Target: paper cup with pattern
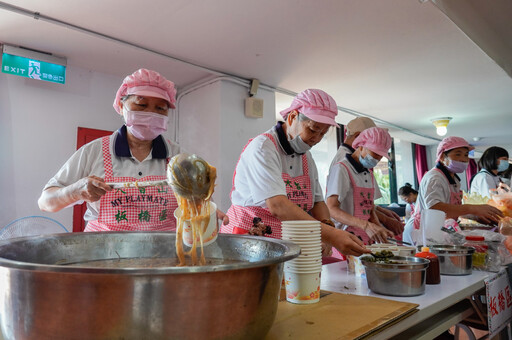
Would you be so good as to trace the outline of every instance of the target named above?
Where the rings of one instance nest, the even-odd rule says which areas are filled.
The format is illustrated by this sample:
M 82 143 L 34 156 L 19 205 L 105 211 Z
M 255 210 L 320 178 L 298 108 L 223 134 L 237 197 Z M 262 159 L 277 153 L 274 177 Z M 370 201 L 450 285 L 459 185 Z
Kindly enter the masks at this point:
M 219 227 L 218 226 L 218 222 L 216 214 L 217 207 L 215 203 L 210 201 L 210 215 L 205 219 L 208 219 L 205 230 L 203 230 L 202 234 L 204 246 L 208 245 L 212 243 L 217 239 Z M 192 235 L 192 228 L 189 220 L 185 220 L 183 223 L 183 241 L 185 245 L 191 247 L 193 242 Z M 174 213 L 176 220 L 183 214 L 180 208 L 177 208 Z M 196 238 L 196 244 L 199 245 L 200 239 L 198 235 Z M 203 222 L 199 225 L 204 226 Z M 203 221 L 206 222 L 206 220 Z
M 319 302 L 320 298 L 320 294 L 321 272 L 305 273 L 298 273 L 292 270 L 288 270 L 285 268 L 284 274 L 286 290 L 286 298 L 288 302 L 299 304 L 310 304 Z

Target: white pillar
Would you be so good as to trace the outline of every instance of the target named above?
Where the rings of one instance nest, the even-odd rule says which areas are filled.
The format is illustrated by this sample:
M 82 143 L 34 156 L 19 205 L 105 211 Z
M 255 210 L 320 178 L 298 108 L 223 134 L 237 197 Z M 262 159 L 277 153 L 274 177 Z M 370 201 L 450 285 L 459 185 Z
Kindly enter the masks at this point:
M 263 118 L 256 119 L 245 117 L 244 111 L 245 105 L 245 100 L 248 96 L 248 87 L 225 80 L 219 80 L 186 94 L 181 98 L 178 104 L 178 141 L 184 151 L 197 154 L 217 168 L 217 177 L 214 199 L 221 210 L 226 211 L 231 204 L 230 197 L 233 173 L 241 151 L 250 138 L 254 137 L 270 129 L 275 123 L 275 92 L 259 89 L 256 97 L 264 99 L 264 111 Z

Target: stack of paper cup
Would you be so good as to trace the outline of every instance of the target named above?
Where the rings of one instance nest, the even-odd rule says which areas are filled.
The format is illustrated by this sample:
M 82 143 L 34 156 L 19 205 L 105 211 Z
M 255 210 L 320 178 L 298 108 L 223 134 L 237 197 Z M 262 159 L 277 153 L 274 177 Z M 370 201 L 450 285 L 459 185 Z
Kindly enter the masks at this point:
M 287 301 L 299 304 L 309 304 L 318 302 L 320 298 L 320 279 L 322 267 L 321 242 L 321 235 L 320 222 L 316 221 L 282 221 L 282 239 L 291 241 L 297 244 L 301 247 L 301 254 L 295 259 L 285 262 L 284 267 L 284 276 Z

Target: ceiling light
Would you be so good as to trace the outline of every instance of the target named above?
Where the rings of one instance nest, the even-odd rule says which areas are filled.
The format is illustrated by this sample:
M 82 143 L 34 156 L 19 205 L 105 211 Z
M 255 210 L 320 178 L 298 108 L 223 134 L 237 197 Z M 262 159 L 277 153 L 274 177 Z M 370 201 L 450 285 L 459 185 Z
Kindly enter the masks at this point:
M 447 131 L 447 127 L 452 118 L 453 117 L 442 117 L 440 118 L 432 119 L 432 122 L 436 128 L 436 131 L 437 135 L 442 136 L 446 135 Z

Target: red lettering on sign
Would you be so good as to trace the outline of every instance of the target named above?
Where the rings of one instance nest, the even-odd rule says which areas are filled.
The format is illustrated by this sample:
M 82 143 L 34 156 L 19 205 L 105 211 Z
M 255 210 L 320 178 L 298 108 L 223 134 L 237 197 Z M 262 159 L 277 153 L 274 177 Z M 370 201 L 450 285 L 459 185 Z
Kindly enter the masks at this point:
M 491 316 L 495 316 L 498 315 L 497 304 L 496 297 L 491 297 L 489 307 L 490 305 L 491 312 Z
M 512 305 L 512 297 L 510 292 L 510 288 L 511 287 L 507 286 L 505 288 L 505 293 L 507 308 L 510 308 Z
M 503 291 L 500 291 L 498 294 L 498 301 L 500 312 L 505 310 L 505 300 L 504 296 Z

